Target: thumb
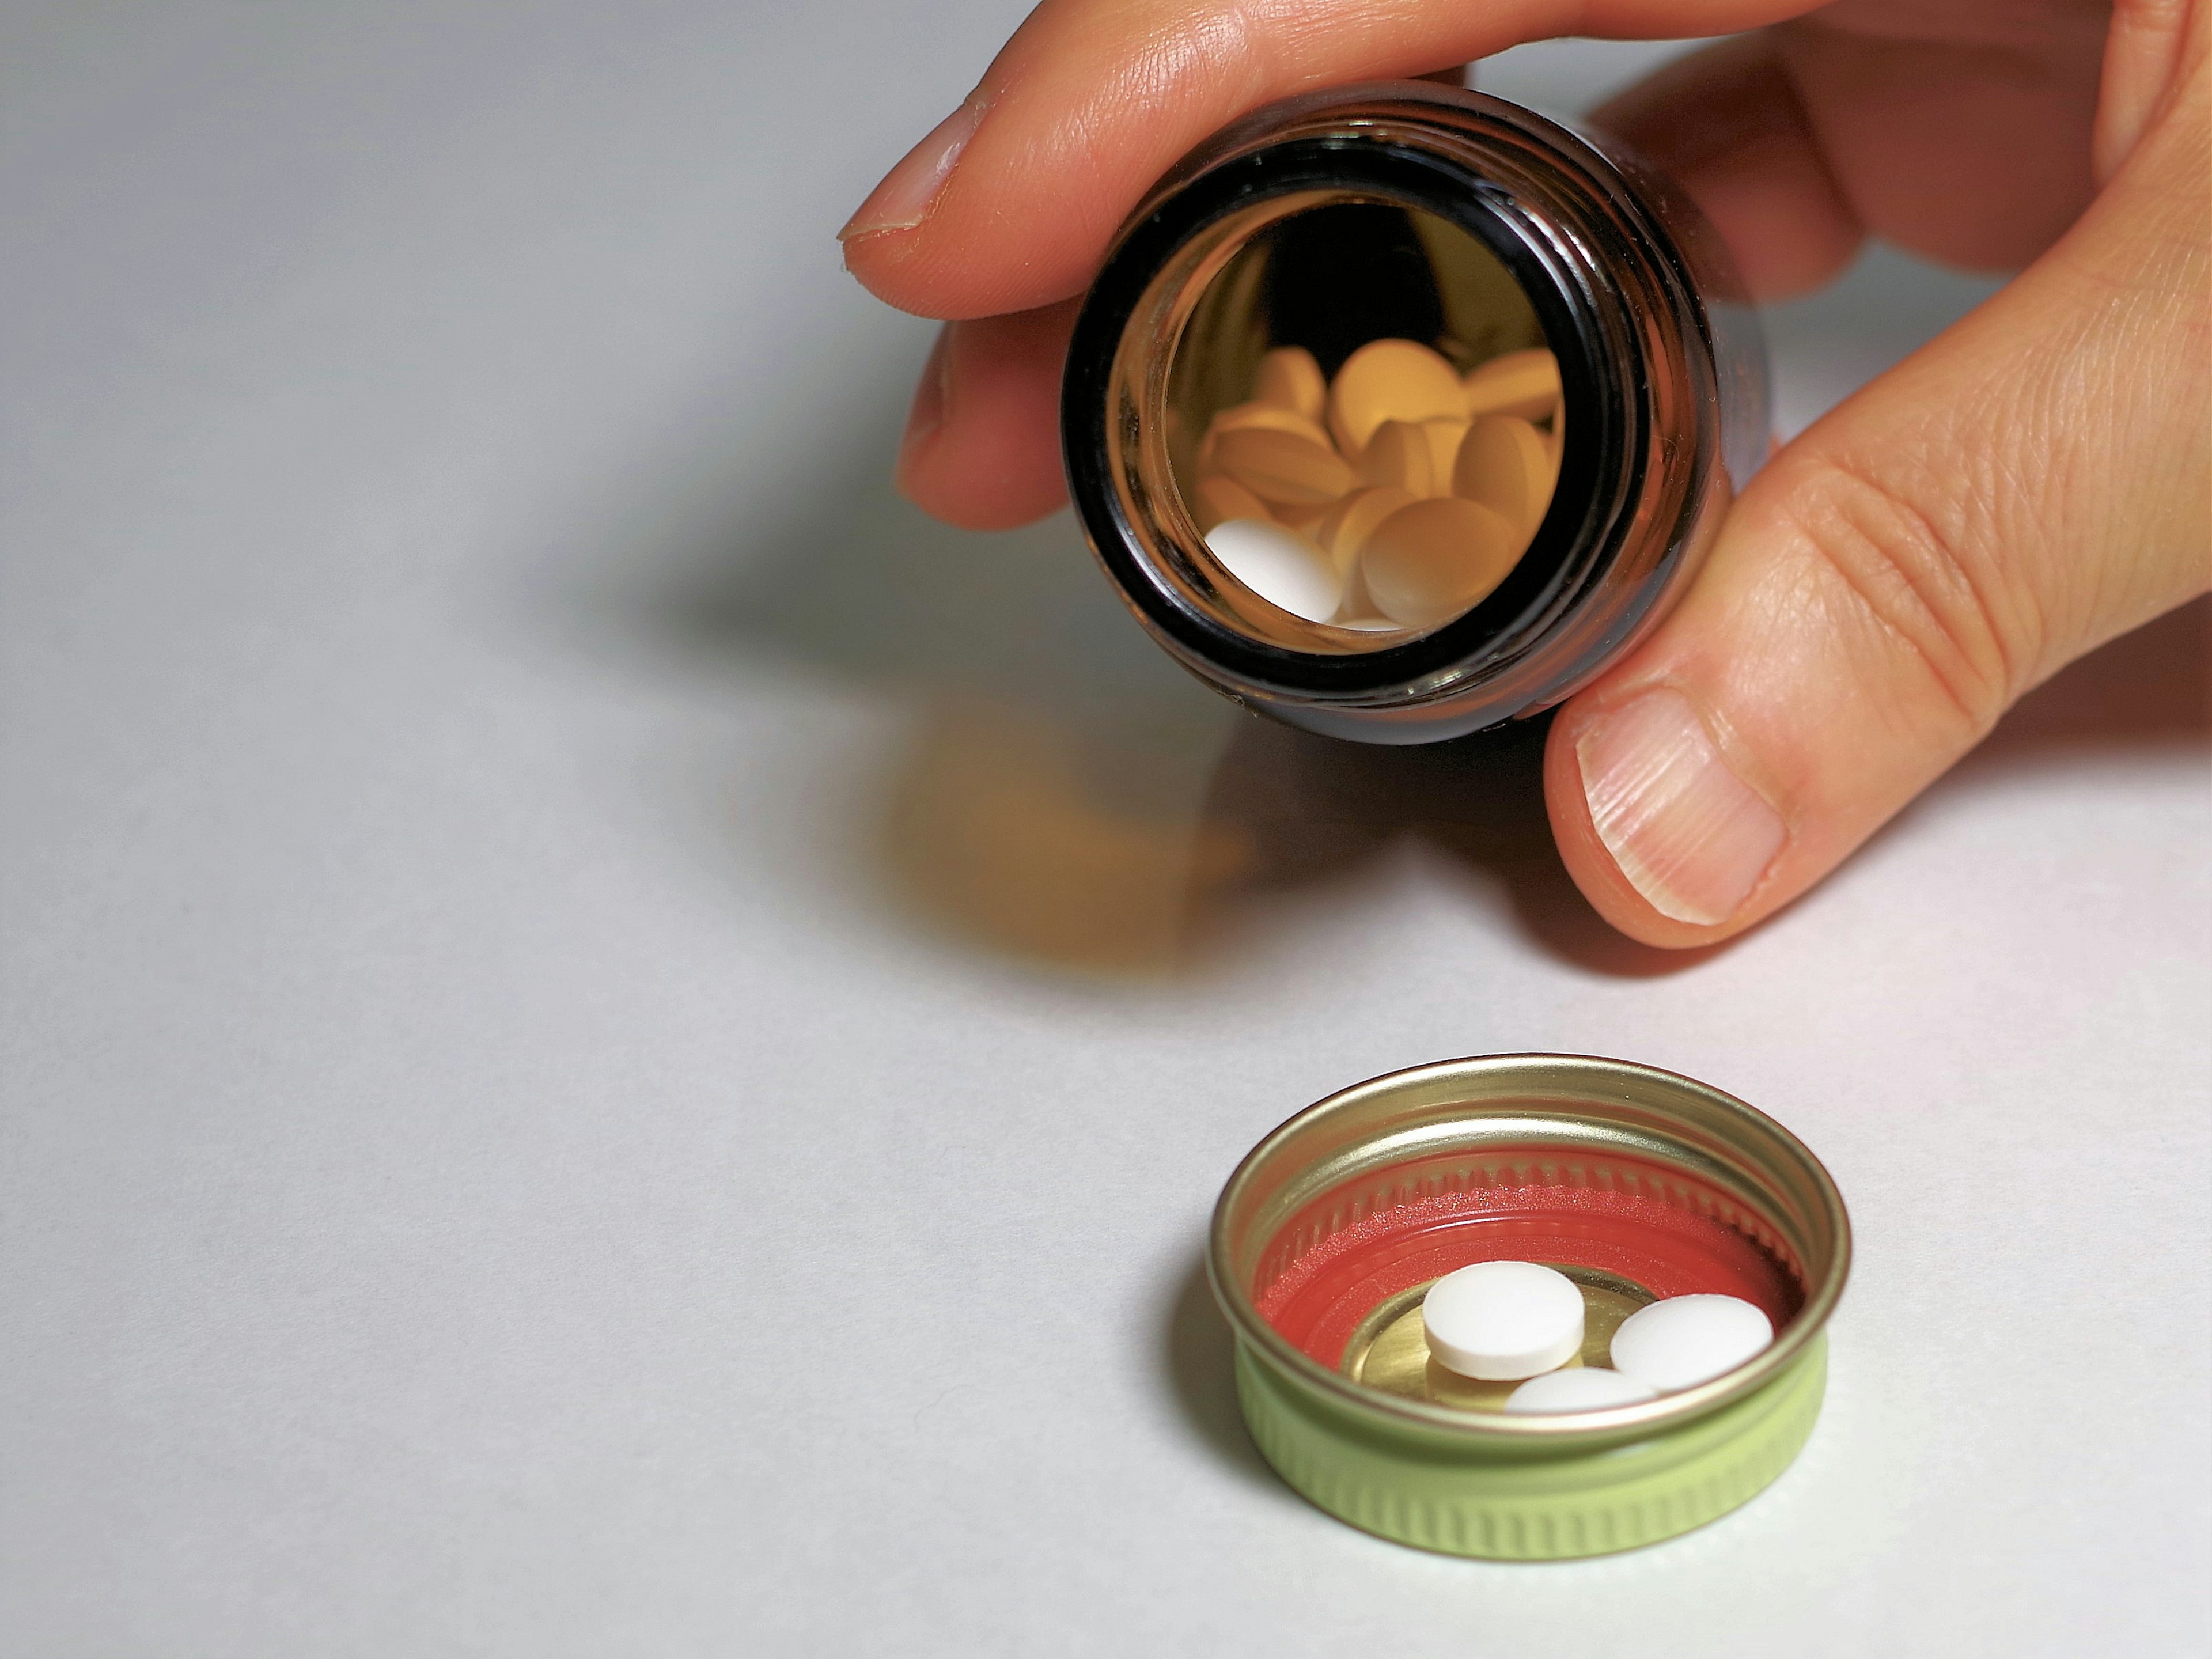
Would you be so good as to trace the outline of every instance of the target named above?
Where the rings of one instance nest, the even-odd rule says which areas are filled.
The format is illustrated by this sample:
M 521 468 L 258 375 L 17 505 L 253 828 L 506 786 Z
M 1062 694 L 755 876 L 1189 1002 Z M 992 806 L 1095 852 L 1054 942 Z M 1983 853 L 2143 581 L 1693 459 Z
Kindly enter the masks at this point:
M 1693 588 L 1646 643 L 1567 704 L 1549 734 L 1547 799 L 1564 859 L 1577 883 L 1610 922 L 1638 939 L 1668 947 L 1712 943 L 1752 925 L 1804 891 L 1982 738 L 2012 701 L 2082 652 L 2212 586 L 2212 310 L 2208 302 L 2208 84 L 2199 73 L 2068 236 L 1977 312 L 1820 422 L 1761 471 L 1735 505 Z

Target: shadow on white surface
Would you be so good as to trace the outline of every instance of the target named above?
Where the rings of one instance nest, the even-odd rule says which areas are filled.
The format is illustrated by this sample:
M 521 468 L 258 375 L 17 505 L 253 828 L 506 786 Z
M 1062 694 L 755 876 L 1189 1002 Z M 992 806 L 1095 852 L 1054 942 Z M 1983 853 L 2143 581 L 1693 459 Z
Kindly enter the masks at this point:
M 1913 831 L 1921 822 L 1982 792 L 2003 788 L 2033 775 L 2066 770 L 2087 773 L 2116 761 L 2163 757 L 2201 762 L 2212 757 L 2212 598 L 2200 598 L 2112 641 L 2062 670 L 2021 699 L 1975 749 L 1869 838 L 1869 848 Z
M 1382 749 L 1315 738 L 1242 714 L 1197 687 L 1152 645 L 1108 588 L 1067 515 L 1000 535 L 967 533 L 932 522 L 895 495 L 888 476 L 896 432 L 882 416 L 815 466 L 788 471 L 744 517 L 755 529 L 708 544 L 652 607 L 655 637 L 705 664 L 783 663 L 893 708 L 903 727 L 871 799 L 869 900 L 948 944 L 1030 965 L 1119 979 L 1189 977 L 1261 948 L 1271 913 L 1357 878 L 1395 847 L 1418 841 L 1504 895 L 1497 911 L 1554 958 L 1606 976 L 1658 976 L 1695 966 L 1713 953 L 1657 951 L 1615 934 L 1573 887 L 1553 847 L 1540 790 L 1544 720 L 1425 749 Z M 2200 604 L 2112 643 L 2031 695 L 1929 799 L 1945 800 L 2028 767 L 2075 763 L 2104 753 L 2205 744 L 2206 608 Z M 904 382 L 879 386 L 866 408 L 896 410 Z
M 1983 783 L 2036 768 L 2065 765 L 2116 751 L 2171 750 L 2177 753 L 2212 750 L 2212 599 L 2199 599 L 2124 635 L 2071 665 L 2022 698 L 1990 733 L 1931 793 L 1973 788 Z
M 1552 848 L 1540 790 L 1542 722 L 1420 750 L 1386 750 L 1314 738 L 1246 715 L 1195 684 L 1152 646 L 1107 586 L 1066 514 L 1020 531 L 983 536 L 935 525 L 896 496 L 888 479 L 895 430 L 879 423 L 827 467 L 786 475 L 753 532 L 706 548 L 653 608 L 656 635 L 707 665 L 765 661 L 790 665 L 898 708 L 905 724 L 874 797 L 879 818 L 866 836 L 878 897 L 942 939 L 1031 964 L 1117 977 L 1200 975 L 1258 945 L 1271 910 L 1357 876 L 1392 846 L 1418 837 L 1507 894 L 1504 912 L 1549 951 L 1600 972 L 1672 972 L 1698 958 L 1648 951 L 1610 932 L 1573 888 Z M 885 386 L 875 408 L 896 409 L 904 386 Z
M 1301 1502 L 1262 1460 L 1245 1426 L 1237 1399 L 1234 1368 L 1234 1339 L 1212 1295 L 1201 1259 L 1194 1259 L 1173 1287 L 1167 1304 L 1160 1353 L 1168 1388 L 1184 1420 L 1205 1447 L 1233 1471 L 1291 1502 Z
M 1543 796 L 1542 766 L 1548 716 L 1447 743 L 1415 748 L 1383 748 L 1342 743 L 1267 724 L 1241 730 L 1217 773 L 1208 809 L 1215 823 L 1236 825 L 1251 850 L 1243 891 L 1254 906 L 1346 876 L 1395 844 L 1412 838 L 1494 883 L 1504 892 L 1509 917 L 1532 942 L 1558 959 L 1607 975 L 1640 977 L 1678 972 L 1710 958 L 1714 951 L 1661 951 L 1626 939 L 1607 925 L 1575 887 L 1556 851 Z

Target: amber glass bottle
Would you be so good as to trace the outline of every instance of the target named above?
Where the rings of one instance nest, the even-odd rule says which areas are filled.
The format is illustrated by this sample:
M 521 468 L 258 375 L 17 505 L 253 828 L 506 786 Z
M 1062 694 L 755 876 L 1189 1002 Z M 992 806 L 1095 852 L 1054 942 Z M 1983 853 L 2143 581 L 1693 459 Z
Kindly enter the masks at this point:
M 1717 237 L 1688 199 L 1602 135 L 1572 131 L 1503 100 L 1426 83 L 1392 82 L 1312 94 L 1263 109 L 1209 141 L 1159 183 L 1122 228 L 1079 317 L 1063 385 L 1065 459 L 1076 510 L 1104 568 L 1154 639 L 1200 678 L 1237 701 L 1300 726 L 1364 741 L 1410 744 L 1446 738 L 1535 713 L 1560 701 L 1631 646 L 1680 592 L 1735 491 L 1765 453 L 1769 418 L 1764 343 Z M 1261 356 L 1279 347 L 1304 347 L 1327 377 L 1361 345 L 1382 338 L 1417 340 L 1464 371 L 1504 352 L 1548 349 L 1558 363 L 1559 403 L 1547 428 L 1557 474 L 1548 505 L 1510 572 L 1464 611 L 1425 626 L 1348 626 L 1282 610 L 1233 575 L 1209 548 L 1194 495 L 1211 422 L 1249 398 Z

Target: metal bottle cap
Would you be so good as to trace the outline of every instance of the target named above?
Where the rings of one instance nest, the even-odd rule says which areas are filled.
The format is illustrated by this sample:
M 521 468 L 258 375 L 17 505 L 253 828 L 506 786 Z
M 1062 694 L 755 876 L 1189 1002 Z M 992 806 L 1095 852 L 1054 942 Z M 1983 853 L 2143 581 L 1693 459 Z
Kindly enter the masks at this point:
M 1261 1452 L 1294 1488 L 1336 1516 L 1387 1538 L 1445 1553 L 1501 1559 L 1562 1559 L 1631 1548 L 1685 1532 L 1741 1504 L 1779 1475 L 1810 1434 L 1825 1390 L 1826 1324 L 1849 1272 L 1849 1220 L 1833 1182 L 1812 1153 L 1771 1118 L 1705 1084 L 1630 1062 L 1579 1056 L 1501 1055 L 1437 1063 L 1370 1080 L 1309 1107 L 1261 1142 L 1230 1180 L 1216 1209 L 1207 1253 L 1210 1281 L 1237 1337 L 1239 1401 Z M 1456 1378 L 1430 1362 L 1419 1338 L 1419 1293 L 1444 1271 L 1489 1259 L 1540 1260 L 1582 1285 L 1590 1333 L 1579 1360 L 1601 1359 L 1613 1325 L 1655 1297 L 1717 1290 L 1761 1304 L 1776 1322 L 1775 1343 L 1733 1372 L 1641 1404 L 1546 1417 L 1504 1415 L 1502 1387 Z

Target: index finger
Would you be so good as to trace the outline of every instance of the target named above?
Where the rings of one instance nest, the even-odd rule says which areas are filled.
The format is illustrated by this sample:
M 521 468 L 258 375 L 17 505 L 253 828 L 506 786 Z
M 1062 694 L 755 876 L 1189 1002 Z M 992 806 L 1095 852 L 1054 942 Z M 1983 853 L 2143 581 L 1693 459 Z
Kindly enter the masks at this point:
M 1284 95 L 1329 84 L 1417 76 L 1527 41 L 1570 34 L 1658 40 L 1723 33 L 1763 25 L 1814 9 L 1809 0 L 1043 0 L 1000 52 L 970 98 L 887 175 L 842 234 L 848 268 L 879 297 L 905 310 L 951 319 L 1028 310 L 1073 296 L 1089 283 L 1115 228 L 1156 179 L 1198 143 L 1239 116 Z

